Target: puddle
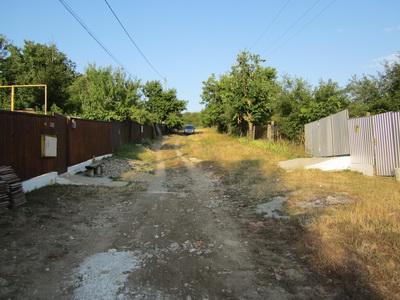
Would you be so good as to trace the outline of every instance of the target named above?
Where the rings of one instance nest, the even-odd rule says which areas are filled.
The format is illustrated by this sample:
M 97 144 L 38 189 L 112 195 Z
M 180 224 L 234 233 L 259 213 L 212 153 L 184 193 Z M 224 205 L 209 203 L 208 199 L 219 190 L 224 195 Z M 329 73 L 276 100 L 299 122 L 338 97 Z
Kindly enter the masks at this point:
M 278 196 L 273 198 L 272 199 L 272 200 L 266 203 L 261 204 L 257 206 L 255 211 L 259 214 L 263 214 L 264 218 L 287 218 L 289 217 L 283 215 L 283 206 L 284 202 L 288 199 L 285 197 Z

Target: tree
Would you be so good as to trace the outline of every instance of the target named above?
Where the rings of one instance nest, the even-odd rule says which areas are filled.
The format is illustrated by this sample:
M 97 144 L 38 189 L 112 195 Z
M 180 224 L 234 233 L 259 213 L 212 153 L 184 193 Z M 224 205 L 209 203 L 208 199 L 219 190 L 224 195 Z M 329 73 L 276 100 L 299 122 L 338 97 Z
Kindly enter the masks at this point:
M 175 89 L 163 90 L 160 81 L 148 81 L 142 88 L 144 96 L 146 97 L 145 106 L 147 111 L 154 114 L 158 118 L 157 122 L 164 123 L 171 128 L 178 128 L 182 127 L 183 123 L 182 118 L 182 113 L 186 108 L 187 101 L 177 99 L 177 92 Z
M 220 131 L 229 131 L 235 134 L 242 134 L 246 131 L 249 138 L 253 136 L 254 125 L 264 125 L 269 121 L 272 114 L 271 102 L 279 91 L 279 87 L 276 81 L 276 69 L 261 66 L 262 60 L 256 55 L 243 51 L 238 55 L 236 63 L 228 74 L 220 76 L 218 81 L 213 74 L 204 84 L 202 98 L 206 106 L 202 113 L 203 123 L 217 126 Z
M 3 35 L 0 39 L 0 47 L 1 57 L 0 65 L 1 77 L 0 81 L 4 84 L 13 85 L 17 84 L 21 85 L 28 84 L 47 84 L 48 108 L 55 105 L 63 109 L 68 97 L 67 89 L 76 78 L 75 63 L 68 59 L 65 54 L 58 50 L 55 45 L 48 46 L 30 41 L 26 41 L 23 49 L 12 45 Z M 43 88 L 20 88 L 16 90 L 15 100 L 15 108 L 20 109 L 31 107 L 37 107 L 42 108 L 44 104 L 43 100 L 44 96 Z
M 377 74 L 377 76 L 369 75 L 364 75 L 360 77 L 353 76 L 347 86 L 347 91 L 350 98 L 350 103 L 349 108 L 350 116 L 355 117 L 365 116 L 366 113 L 377 114 L 392 111 L 400 111 L 400 62 L 391 62 L 393 63 L 386 62 L 384 65 L 384 71 Z
M 216 126 L 219 132 L 228 132 L 232 113 L 231 114 L 232 107 L 231 109 L 225 100 L 227 98 L 225 97 L 228 90 L 228 75 L 222 75 L 218 81 L 216 78 L 214 73 L 208 80 L 203 82 L 203 91 L 201 96 L 202 100 L 201 104 L 206 104 L 205 110 L 204 108 L 201 113 L 201 118 L 203 125 L 209 127 Z
M 196 127 L 202 126 L 201 125 L 201 121 L 200 116 L 201 118 L 201 113 L 199 112 L 184 112 L 182 116 L 182 121 L 183 119 L 184 124 L 190 124 L 195 126 Z
M 380 78 L 383 86 L 384 102 L 386 102 L 388 111 L 400 111 L 400 53 L 397 57 L 397 61 L 391 62 L 393 63 L 386 62 L 384 66 L 384 72 L 380 74 Z
M 111 67 L 97 67 L 94 65 L 89 65 L 85 70 L 85 74 L 81 77 L 77 79 L 69 89 L 71 96 L 70 101 L 67 103 L 72 106 L 77 110 L 81 111 L 84 118 L 99 120 L 124 120 L 135 114 L 140 97 L 140 81 L 126 78 L 126 73 L 119 68 L 115 69 Z M 79 102 L 81 105 L 79 108 Z
M 348 107 L 348 99 L 345 90 L 341 89 L 337 83 L 329 79 L 327 82 L 320 80 L 319 85 L 313 89 L 309 83 L 301 78 L 295 78 L 285 75 L 281 83 L 282 89 L 273 104 L 274 116 L 273 118 L 276 122 L 276 129 L 284 136 L 292 140 L 301 141 L 304 125 L 308 123 L 338 112 Z
M 230 75 L 231 80 L 229 97 L 231 97 L 230 102 L 234 108 L 237 121 L 240 124 L 244 119 L 248 125 L 248 138 L 253 136 L 254 125 L 265 125 L 272 115 L 271 102 L 277 94 L 279 90 L 276 80 L 277 74 L 275 69 L 261 66 L 261 63 L 266 61 L 260 59 L 260 56 L 244 51 L 237 56 L 237 63 L 232 68 Z
M 0 85 L 8 85 L 15 84 L 15 80 L 18 73 L 20 72 L 22 56 L 20 49 L 12 44 L 12 42 L 3 35 L 0 35 Z M 10 90 L 1 88 L 0 91 L 0 109 L 6 110 L 10 109 Z
M 293 78 L 288 75 L 284 75 L 281 85 L 281 90 L 277 97 L 273 100 L 273 107 L 274 115 L 272 119 L 275 121 L 277 131 L 278 131 L 284 136 L 290 139 L 299 140 L 302 130 L 304 124 L 308 123 L 309 117 L 304 113 L 307 112 L 307 108 L 313 100 L 312 86 L 306 81 L 297 77 Z
M 340 87 L 338 83 L 333 81 L 330 79 L 326 82 L 320 79 L 319 84 L 313 91 L 314 101 L 309 104 L 308 113 L 310 122 L 314 121 L 338 112 L 347 108 L 349 103 L 347 95 L 345 90 Z

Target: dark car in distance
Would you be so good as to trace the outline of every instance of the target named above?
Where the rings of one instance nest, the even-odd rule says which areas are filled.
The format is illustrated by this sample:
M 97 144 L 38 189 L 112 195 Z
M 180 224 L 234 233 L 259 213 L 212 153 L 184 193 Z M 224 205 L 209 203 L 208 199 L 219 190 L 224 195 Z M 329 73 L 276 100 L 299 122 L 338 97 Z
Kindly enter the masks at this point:
M 184 129 L 184 134 L 188 135 L 190 134 L 194 134 L 195 132 L 195 127 L 192 125 L 186 125 Z

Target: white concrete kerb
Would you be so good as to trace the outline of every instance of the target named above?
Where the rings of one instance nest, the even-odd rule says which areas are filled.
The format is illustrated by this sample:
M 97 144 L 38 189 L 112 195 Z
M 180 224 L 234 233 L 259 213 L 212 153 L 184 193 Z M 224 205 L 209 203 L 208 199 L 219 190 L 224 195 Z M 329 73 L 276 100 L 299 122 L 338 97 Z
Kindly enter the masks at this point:
M 42 187 L 49 185 L 55 184 L 57 179 L 58 179 L 58 173 L 56 172 L 49 172 L 22 182 L 22 187 L 25 193 L 29 192 Z M 93 159 L 90 159 L 86 161 L 76 165 L 69 167 L 68 168 L 66 173 L 71 174 L 75 174 L 79 172 L 84 171 L 86 166 L 91 164 L 92 160 Z M 108 155 L 99 156 L 94 159 L 99 160 L 100 160 L 104 158 L 107 158 L 112 156 L 112 154 L 106 154 Z

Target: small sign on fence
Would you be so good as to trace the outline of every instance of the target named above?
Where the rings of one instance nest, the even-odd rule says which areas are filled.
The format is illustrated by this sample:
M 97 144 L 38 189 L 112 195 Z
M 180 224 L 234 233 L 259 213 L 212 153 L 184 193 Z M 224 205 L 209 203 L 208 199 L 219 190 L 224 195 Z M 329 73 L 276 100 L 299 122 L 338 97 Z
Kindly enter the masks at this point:
M 46 135 L 42 135 L 41 137 L 42 157 L 57 157 L 57 138 L 56 136 Z

